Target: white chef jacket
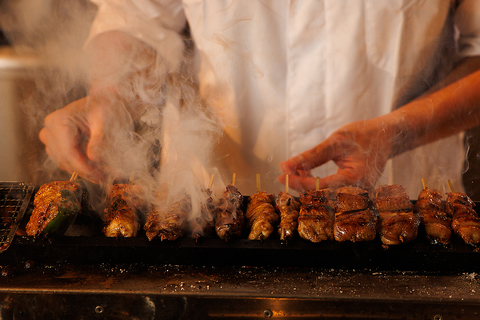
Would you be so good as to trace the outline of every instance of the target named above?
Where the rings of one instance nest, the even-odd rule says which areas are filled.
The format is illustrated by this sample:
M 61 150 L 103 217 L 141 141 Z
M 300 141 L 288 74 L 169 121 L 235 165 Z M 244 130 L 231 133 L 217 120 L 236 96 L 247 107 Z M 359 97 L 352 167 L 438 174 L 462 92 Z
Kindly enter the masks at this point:
M 456 59 L 480 54 L 480 1 L 421 0 L 270 0 L 257 1 L 213 0 L 122 0 L 92 0 L 98 7 L 98 13 L 92 27 L 90 37 L 108 30 L 120 30 L 146 42 L 162 54 L 171 72 L 178 68 L 182 58 L 183 42 L 178 34 L 188 21 L 195 44 L 196 66 L 200 92 L 223 125 L 225 134 L 215 150 L 210 165 L 218 167 L 225 181 L 236 171 L 236 184 L 245 195 L 255 192 L 255 173 L 261 173 L 261 188 L 270 192 L 277 192 L 285 187 L 274 181 L 281 172 L 280 162 L 313 147 L 341 126 L 356 120 L 367 119 L 386 114 L 418 95 L 429 86 L 442 69 L 449 68 Z M 461 173 L 465 155 L 460 134 L 397 156 L 388 163 L 379 183 L 399 183 L 405 185 L 411 197 L 416 198 L 422 187 L 420 178 L 425 178 L 431 188 L 445 189 L 447 179 L 453 180 L 457 190 L 461 190 Z M 334 173 L 337 167 L 330 163 L 316 169 L 313 174 L 321 177 Z

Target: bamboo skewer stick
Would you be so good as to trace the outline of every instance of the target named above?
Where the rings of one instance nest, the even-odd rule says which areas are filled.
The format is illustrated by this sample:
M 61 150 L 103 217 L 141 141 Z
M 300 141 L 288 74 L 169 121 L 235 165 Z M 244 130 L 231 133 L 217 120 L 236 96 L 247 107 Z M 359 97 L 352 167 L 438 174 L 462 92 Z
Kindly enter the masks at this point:
M 77 179 L 78 177 L 78 173 L 77 173 L 74 171 L 71 176 L 70 181 L 73 181 Z
M 320 188 L 320 178 L 318 177 L 316 177 L 316 190 L 317 192 Z
M 212 174 L 210 180 L 208 187 L 208 189 L 211 189 L 213 184 L 214 176 L 214 174 Z
M 286 174 L 285 179 L 285 192 L 288 193 L 289 191 L 289 176 L 290 175 Z
M 233 173 L 232 178 L 232 186 L 235 186 L 236 174 L 237 173 Z
M 423 188 L 425 191 L 427 188 L 426 180 L 423 178 L 421 179 Z
M 258 194 L 261 190 L 260 174 L 258 172 L 256 175 L 256 188 Z
M 447 180 L 447 184 L 450 190 L 450 192 L 455 192 L 451 181 L 449 180 Z

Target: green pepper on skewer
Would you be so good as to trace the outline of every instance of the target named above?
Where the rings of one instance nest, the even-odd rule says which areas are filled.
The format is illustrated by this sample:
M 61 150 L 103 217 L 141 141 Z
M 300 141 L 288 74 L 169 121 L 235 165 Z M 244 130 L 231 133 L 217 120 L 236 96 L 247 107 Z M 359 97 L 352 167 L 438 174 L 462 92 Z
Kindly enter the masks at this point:
M 81 207 L 76 195 L 70 190 L 64 189 L 60 191 L 61 195 L 61 199 L 58 205 L 58 212 L 56 216 L 46 225 L 42 232 L 43 235 L 63 235 L 71 224 L 75 221 L 75 219 L 80 211 Z
M 85 195 L 84 186 L 81 181 L 54 181 L 41 186 L 35 196 L 34 203 L 35 207 L 26 228 L 27 234 L 31 236 L 46 235 L 63 235 L 68 228 L 75 220 L 77 216 L 82 209 L 83 202 Z

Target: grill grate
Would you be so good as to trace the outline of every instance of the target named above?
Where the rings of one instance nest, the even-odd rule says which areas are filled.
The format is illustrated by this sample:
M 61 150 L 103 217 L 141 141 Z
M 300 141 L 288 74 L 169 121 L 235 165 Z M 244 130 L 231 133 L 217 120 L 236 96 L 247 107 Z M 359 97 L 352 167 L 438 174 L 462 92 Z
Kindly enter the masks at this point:
M 24 182 L 0 182 L 0 253 L 6 250 L 10 245 L 26 210 L 29 204 L 34 189 L 33 185 L 22 183 Z

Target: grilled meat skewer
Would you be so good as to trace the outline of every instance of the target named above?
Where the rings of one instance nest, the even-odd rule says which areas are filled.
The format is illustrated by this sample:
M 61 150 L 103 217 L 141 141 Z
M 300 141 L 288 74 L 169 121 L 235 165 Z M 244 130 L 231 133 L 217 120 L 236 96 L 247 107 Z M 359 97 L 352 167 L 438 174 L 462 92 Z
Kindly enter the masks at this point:
M 248 237 L 249 240 L 265 240 L 274 232 L 274 226 L 278 225 L 279 217 L 275 210 L 275 198 L 273 194 L 269 194 L 264 191 L 260 191 L 251 196 L 250 197 L 245 216 L 248 222 L 248 226 L 250 229 L 250 233 Z
M 139 217 L 137 213 L 142 210 L 145 205 L 143 200 L 141 198 L 141 189 L 138 185 L 128 184 L 115 184 L 109 194 L 109 205 L 104 209 L 105 217 L 105 225 L 103 229 L 105 236 L 110 237 L 135 237 L 140 227 Z
M 334 225 L 334 236 L 336 241 L 370 241 L 375 239 L 377 226 L 378 216 L 377 212 L 371 209 L 371 203 L 367 191 L 363 189 L 355 187 L 344 187 L 339 189 L 335 193 L 335 209 L 336 209 Z
M 475 204 L 468 196 L 463 193 L 456 192 L 447 193 L 446 208 L 447 214 L 452 215 L 452 230 L 463 239 L 466 244 L 477 245 L 480 243 L 480 219 L 474 208 Z
M 212 192 L 209 188 L 204 192 L 209 196 L 204 203 L 202 203 L 200 215 L 191 221 L 190 222 L 190 228 L 193 233 L 193 237 L 197 240 L 202 237 L 208 237 L 212 236 L 215 232 L 215 219 L 217 207 L 214 203 L 211 196 Z
M 242 234 L 244 221 L 244 215 L 241 209 L 243 201 L 243 196 L 234 185 L 228 185 L 221 198 L 220 199 L 215 221 L 215 230 L 218 236 L 222 239 L 228 240 L 229 239 L 238 237 Z
M 292 240 L 297 233 L 298 225 L 297 219 L 298 220 L 300 204 L 291 194 L 284 192 L 280 192 L 278 197 L 276 201 L 276 207 L 280 214 L 280 222 L 278 230 L 281 242 L 282 241 Z
M 301 205 L 298 220 L 298 234 L 304 239 L 316 243 L 326 240 L 333 240 L 334 209 L 330 204 L 332 203 L 330 199 L 331 194 L 329 188 L 316 191 L 307 191 L 300 197 Z
M 445 245 L 450 244 L 451 234 L 451 218 L 445 211 L 445 206 L 442 200 L 442 196 L 438 191 L 425 188 L 419 194 L 418 199 L 414 206 L 414 210 L 419 214 L 421 221 L 424 226 L 427 236 L 433 243 L 439 243 Z
M 403 186 L 399 185 L 382 185 L 377 188 L 374 203 L 374 207 L 379 213 L 379 232 L 382 242 L 385 246 L 396 245 L 409 242 L 413 240 L 417 237 L 420 220 L 417 214 L 413 212 L 413 206 Z
M 157 194 L 158 203 L 152 206 L 147 216 L 144 228 L 147 237 L 150 241 L 158 237 L 163 241 L 164 239 L 171 241 L 175 240 L 184 236 L 188 227 L 187 216 L 191 213 L 192 205 L 190 196 L 185 193 L 180 194 L 174 199 L 169 199 L 169 189 L 163 184 L 160 191 Z
M 81 210 L 81 206 L 83 197 L 83 189 L 79 181 L 54 181 L 45 184 L 40 187 L 34 198 L 34 209 L 26 227 L 26 233 L 31 236 L 48 235 L 63 235 L 70 225 L 74 222 L 76 217 Z

